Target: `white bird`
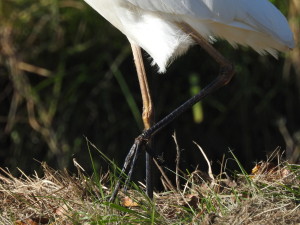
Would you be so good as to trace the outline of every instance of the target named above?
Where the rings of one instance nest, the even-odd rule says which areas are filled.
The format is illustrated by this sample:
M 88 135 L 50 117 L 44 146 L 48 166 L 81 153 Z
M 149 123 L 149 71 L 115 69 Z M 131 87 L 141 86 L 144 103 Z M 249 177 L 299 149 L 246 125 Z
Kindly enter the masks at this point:
M 240 45 L 249 46 L 260 54 L 270 54 L 277 58 L 278 51 L 284 51 L 294 48 L 294 42 L 293 35 L 286 19 L 277 8 L 267 0 L 85 0 L 88 4 L 125 35 L 131 44 L 140 83 L 143 100 L 143 120 L 146 131 L 138 137 L 147 141 L 161 126 L 165 126 L 164 119 L 151 128 L 152 124 L 151 120 L 152 114 L 152 103 L 142 59 L 140 48 L 143 48 L 153 59 L 152 65 L 158 65 L 158 73 L 164 73 L 172 61 L 183 54 L 193 45 L 197 42 L 203 48 L 220 64 L 221 68 L 219 76 L 206 88 L 189 102 L 185 107 L 189 107 L 213 91 L 229 82 L 234 73 L 232 65 L 217 51 L 209 44 L 213 42 L 218 38 L 225 39 L 234 47 Z M 172 112 L 169 117 L 175 117 Z M 184 109 L 178 111 L 184 111 Z
M 144 49 L 153 59 L 153 64 L 157 64 L 159 68 L 159 72 L 165 72 L 168 65 L 177 57 L 185 53 L 190 46 L 194 44 L 194 40 L 187 34 L 183 31 L 179 29 L 177 23 L 185 23 L 189 25 L 194 29 L 203 37 L 214 41 L 216 36 L 226 40 L 235 47 L 238 44 L 249 46 L 260 54 L 269 53 L 276 56 L 276 51 L 285 51 L 294 47 L 293 35 L 285 18 L 276 7 L 267 0 L 84 0 L 107 20 L 118 29 L 127 36 L 130 42 Z

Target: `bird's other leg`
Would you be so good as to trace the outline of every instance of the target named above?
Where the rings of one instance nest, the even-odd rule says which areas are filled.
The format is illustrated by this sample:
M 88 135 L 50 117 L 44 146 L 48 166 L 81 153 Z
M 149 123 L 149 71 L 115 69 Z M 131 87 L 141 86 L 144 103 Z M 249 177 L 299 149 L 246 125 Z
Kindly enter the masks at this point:
M 131 42 L 131 46 L 138 77 L 139 83 L 140 88 L 142 97 L 143 105 L 142 120 L 143 118 L 144 128 L 145 130 L 149 129 L 153 124 L 154 118 L 154 110 L 149 87 L 145 70 L 141 51 L 141 48 L 135 44 Z M 146 192 L 149 198 L 153 198 L 153 183 L 152 176 L 153 168 L 152 170 L 153 164 L 152 157 L 150 156 L 148 152 L 146 152 Z M 148 147 L 152 148 L 151 147 L 151 142 L 152 141 L 148 142 Z
M 143 104 L 143 108 L 142 117 L 145 131 L 152 126 L 154 114 L 153 105 L 150 92 L 146 74 L 142 57 L 141 48 L 134 43 L 130 42 L 131 46 L 138 77 L 142 98 Z M 122 174 L 126 173 L 129 167 L 128 175 L 125 182 L 125 190 L 127 189 L 127 185 L 131 177 L 133 170 L 137 157 L 138 152 L 140 148 L 144 148 L 147 143 L 149 149 L 151 146 L 151 141 L 149 140 L 145 142 L 138 138 L 137 138 L 134 145 L 131 148 L 125 160 L 122 170 Z M 146 192 L 149 198 L 153 198 L 153 189 L 152 172 L 153 162 L 152 158 L 146 150 Z M 120 187 L 120 180 L 119 178 L 110 199 L 111 202 L 114 201 Z
M 189 25 L 185 23 L 178 23 L 179 28 L 192 37 L 209 55 L 220 65 L 221 69 L 222 70 L 226 70 L 229 72 L 224 76 L 222 75 L 222 71 L 220 71 L 219 76 L 222 76 L 222 82 L 219 83 L 223 83 L 222 87 L 223 86 L 230 82 L 234 74 L 234 68 L 232 63 L 230 62 L 218 51 L 202 36 L 193 28 Z
M 191 27 L 187 24 L 183 23 L 178 23 L 178 27 L 191 36 L 202 48 L 206 50 L 209 55 L 220 65 L 219 75 L 209 84 L 205 87 L 197 94 L 185 102 L 180 106 L 164 118 L 155 124 L 150 128 L 142 133 L 138 138 L 142 139 L 146 141 L 150 139 L 153 135 L 163 128 L 171 122 L 181 114 L 188 109 L 208 95 L 229 83 L 234 75 L 234 67 L 232 63 L 231 63 L 222 55 L 204 38 L 199 34 Z

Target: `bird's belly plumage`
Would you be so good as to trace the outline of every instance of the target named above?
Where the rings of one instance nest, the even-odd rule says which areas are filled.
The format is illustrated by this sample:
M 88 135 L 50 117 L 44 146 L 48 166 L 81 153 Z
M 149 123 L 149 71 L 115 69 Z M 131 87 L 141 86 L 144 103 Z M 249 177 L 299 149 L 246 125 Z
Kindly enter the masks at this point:
M 185 53 L 188 49 L 194 42 L 192 38 L 181 30 L 178 27 L 174 22 L 168 18 L 164 18 L 160 15 L 155 13 L 149 12 L 145 12 L 127 11 L 126 15 L 122 21 L 123 25 L 120 29 L 127 37 L 130 41 L 138 45 L 144 49 L 153 59 L 152 65 L 157 64 L 158 68 L 158 72 L 162 73 L 166 71 L 166 67 L 177 57 Z
M 84 0 L 95 9 L 107 20 L 124 34 L 126 35 L 130 42 L 135 43 L 146 51 L 153 59 L 152 65 L 158 65 L 158 72 L 162 73 L 166 71 L 166 67 L 177 57 L 183 54 L 188 50 L 189 46 L 194 43 L 191 37 L 179 29 L 169 18 L 163 17 L 159 14 L 154 12 L 143 10 L 130 4 L 126 4 L 121 0 L 115 0 L 111 1 L 101 0 L 96 1 L 92 0 Z
M 123 0 L 84 0 L 89 4 L 113 25 L 126 35 L 129 40 L 143 48 L 153 59 L 153 64 L 157 64 L 159 68 L 158 72 L 165 72 L 168 65 L 177 57 L 185 53 L 194 42 L 190 36 L 177 27 L 177 22 L 183 22 L 192 27 L 203 37 L 208 38 L 212 36 L 219 37 L 226 40 L 235 47 L 238 44 L 249 46 L 261 54 L 269 53 L 276 57 L 277 51 L 284 51 L 293 46 L 293 41 L 291 37 L 284 39 L 280 37 L 276 37 L 275 33 L 271 31 L 267 32 L 249 24 L 241 20 L 236 20 L 232 15 L 232 19 L 228 18 L 225 22 L 214 18 L 210 19 L 195 17 L 187 15 L 179 15 L 144 9 Z

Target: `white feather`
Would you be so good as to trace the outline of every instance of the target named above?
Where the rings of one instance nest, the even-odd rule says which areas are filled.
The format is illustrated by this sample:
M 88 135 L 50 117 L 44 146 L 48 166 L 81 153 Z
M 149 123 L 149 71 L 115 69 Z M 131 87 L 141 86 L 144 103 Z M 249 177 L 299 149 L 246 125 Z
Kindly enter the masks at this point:
M 285 51 L 294 47 L 294 43 L 293 36 L 287 21 L 280 11 L 267 0 L 84 0 L 90 5 L 112 24 L 127 36 L 129 40 L 143 48 L 153 59 L 153 64 L 157 64 L 159 68 L 159 72 L 165 72 L 168 65 L 177 57 L 185 53 L 194 42 L 190 37 L 176 26 L 175 22 L 184 22 L 190 25 L 200 34 L 204 37 L 210 40 L 214 40 L 214 37 L 219 37 L 224 39 L 234 46 L 238 44 L 249 46 L 261 54 L 269 53 L 276 57 L 278 51 Z

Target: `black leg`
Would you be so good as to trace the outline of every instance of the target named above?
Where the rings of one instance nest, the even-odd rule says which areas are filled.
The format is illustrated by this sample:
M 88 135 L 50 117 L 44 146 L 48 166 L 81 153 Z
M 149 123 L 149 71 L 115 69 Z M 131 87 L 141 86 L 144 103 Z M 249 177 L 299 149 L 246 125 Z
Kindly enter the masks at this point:
M 119 190 L 121 184 L 121 180 L 124 175 L 126 175 L 126 174 L 130 164 L 132 168 L 134 166 L 135 158 L 137 157 L 138 151 L 141 146 L 141 141 L 137 139 L 136 139 L 135 143 L 134 143 L 126 157 L 124 163 L 121 173 L 118 179 L 113 192 L 109 200 L 109 202 L 113 202 L 115 199 Z M 129 180 L 128 179 L 124 182 L 127 184 Z
M 180 29 L 191 35 L 196 42 L 204 49 L 208 52 L 211 57 L 220 65 L 220 70 L 218 76 L 209 84 L 196 95 L 191 98 L 169 114 L 164 118 L 151 127 L 143 132 L 142 134 L 137 137 L 127 156 L 123 167 L 124 171 L 126 171 L 132 159 L 132 156 L 134 152 L 139 150 L 142 145 L 146 145 L 151 138 L 160 130 L 170 123 L 180 115 L 188 109 L 208 95 L 219 89 L 219 88 L 228 84 L 234 75 L 234 66 L 225 58 L 207 41 L 192 28 L 186 24 L 180 23 L 178 25 Z M 120 186 L 120 182 L 116 184 L 111 200 L 114 200 Z M 148 154 L 157 159 L 159 159 L 156 155 L 151 152 L 149 148 L 145 148 Z
M 153 198 L 153 161 L 152 157 L 148 152 L 146 149 L 146 192 L 147 196 L 151 199 Z M 144 147 L 146 148 L 151 148 L 151 147 L 153 144 L 153 141 L 152 144 L 150 144 Z

